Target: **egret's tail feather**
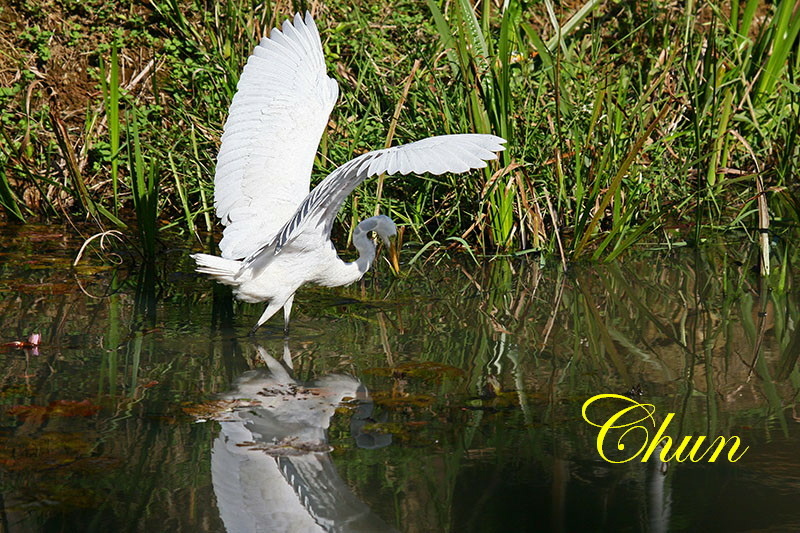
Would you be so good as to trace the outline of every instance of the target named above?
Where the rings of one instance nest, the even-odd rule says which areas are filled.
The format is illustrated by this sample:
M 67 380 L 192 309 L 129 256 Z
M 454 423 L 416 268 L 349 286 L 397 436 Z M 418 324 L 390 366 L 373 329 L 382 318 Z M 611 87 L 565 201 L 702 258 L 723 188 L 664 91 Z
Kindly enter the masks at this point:
M 241 262 L 236 260 L 226 259 L 221 257 L 205 254 L 191 254 L 197 265 L 196 271 L 200 273 L 211 275 L 216 280 L 224 284 L 236 286 L 240 285 L 243 280 L 236 278 L 241 266 Z

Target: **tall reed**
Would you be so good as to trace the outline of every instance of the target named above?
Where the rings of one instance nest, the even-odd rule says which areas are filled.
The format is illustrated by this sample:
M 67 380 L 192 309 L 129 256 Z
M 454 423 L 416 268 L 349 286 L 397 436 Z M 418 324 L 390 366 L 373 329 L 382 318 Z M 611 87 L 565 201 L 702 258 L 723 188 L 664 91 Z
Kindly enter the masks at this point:
M 110 64 L 107 68 L 105 62 L 101 60 L 101 74 L 100 78 L 109 134 L 110 154 L 110 175 L 112 186 L 113 212 L 117 216 L 119 205 L 118 185 L 119 179 L 120 132 L 121 134 L 119 106 L 120 98 L 119 61 L 117 44 L 112 42 Z
M 156 247 L 158 231 L 159 201 L 159 186 L 160 170 L 157 160 L 152 157 L 145 159 L 142 149 L 138 120 L 138 111 L 134 108 L 128 111 L 126 118 L 128 145 L 128 170 L 131 190 L 139 235 L 144 256 L 148 263 L 154 261 L 156 254 Z
M 502 15 L 498 52 L 499 64 L 492 64 L 490 59 L 495 55 L 490 49 L 491 43 L 485 34 L 490 18 L 491 3 L 483 3 L 483 26 L 479 22 L 473 8 L 467 0 L 459 0 L 451 5 L 449 22 L 434 0 L 426 0 L 433 17 L 439 37 L 455 75 L 461 80 L 468 105 L 471 130 L 478 133 L 492 133 L 513 141 L 510 75 L 509 71 L 515 30 L 519 16 L 519 2 L 511 2 Z M 513 246 L 515 188 L 509 186 L 508 178 L 502 179 L 489 168 L 484 173 L 485 187 L 483 198 L 489 212 L 489 223 L 493 244 L 504 250 Z M 501 157 L 501 166 L 505 166 L 509 159 L 509 152 L 502 152 Z

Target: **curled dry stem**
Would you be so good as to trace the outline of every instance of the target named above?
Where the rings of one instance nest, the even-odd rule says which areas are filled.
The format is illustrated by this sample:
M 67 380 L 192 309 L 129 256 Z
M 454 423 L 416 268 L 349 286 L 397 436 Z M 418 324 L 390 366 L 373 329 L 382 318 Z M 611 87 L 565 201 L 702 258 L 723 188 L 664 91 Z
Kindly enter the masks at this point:
M 107 230 L 93 235 L 84 241 L 73 263 L 73 266 L 77 266 L 81 259 L 83 254 L 89 243 L 98 238 L 100 239 L 100 249 L 104 251 L 105 241 L 106 237 L 114 237 L 123 242 L 123 235 L 120 231 L 114 230 Z

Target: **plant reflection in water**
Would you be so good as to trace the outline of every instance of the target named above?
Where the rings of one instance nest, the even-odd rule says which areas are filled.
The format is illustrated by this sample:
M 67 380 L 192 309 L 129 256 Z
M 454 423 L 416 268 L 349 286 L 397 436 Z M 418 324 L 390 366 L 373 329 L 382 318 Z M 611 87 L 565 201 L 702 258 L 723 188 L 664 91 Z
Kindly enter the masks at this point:
M 332 462 L 352 494 L 388 524 L 404 531 L 645 530 L 688 528 L 699 530 L 765 529 L 800 530 L 796 496 L 800 482 L 798 405 L 800 312 L 792 247 L 762 285 L 754 256 L 744 247 L 722 246 L 637 257 L 612 265 L 575 266 L 566 274 L 533 261 L 494 259 L 486 265 L 458 264 L 457 257 L 409 265 L 407 278 L 368 275 L 362 285 L 334 291 L 309 289 L 298 301 L 291 342 L 297 386 L 334 374 L 347 374 L 366 384 L 381 420 L 367 424 L 391 433 L 391 447 L 358 448 L 348 411 L 329 419 L 325 442 L 335 450 L 308 454 Z M 188 266 L 168 263 L 183 252 L 158 257 L 158 286 L 132 268 L 106 266 L 88 252 L 77 270 L 70 270 L 77 246 L 49 228 L 0 231 L 7 248 L 0 262 L 0 344 L 28 339 L 32 333 L 42 333 L 38 356 L 12 347 L 0 351 L 0 469 L 4 486 L 2 511 L 12 530 L 104 531 L 128 530 L 223 531 L 211 462 L 222 429 L 219 423 L 193 424 L 183 408 L 215 398 L 255 368 L 274 381 L 274 362 L 265 363 L 243 336 L 263 309 L 239 305 L 215 285 L 202 293 Z M 580 418 L 581 404 L 595 394 L 637 392 L 660 413 L 675 413 L 675 435 L 740 435 L 750 450 L 738 464 L 670 464 L 665 476 L 652 464 L 609 465 L 597 456 L 596 431 Z M 258 340 L 279 360 L 284 338 L 266 329 Z M 74 282 L 79 275 L 86 293 Z

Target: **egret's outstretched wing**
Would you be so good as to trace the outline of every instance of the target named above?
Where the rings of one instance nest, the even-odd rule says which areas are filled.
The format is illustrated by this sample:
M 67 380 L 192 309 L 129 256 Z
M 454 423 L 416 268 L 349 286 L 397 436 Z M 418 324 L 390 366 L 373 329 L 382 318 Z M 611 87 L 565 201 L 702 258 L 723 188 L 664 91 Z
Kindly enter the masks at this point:
M 480 134 L 457 134 L 432 137 L 404 145 L 366 153 L 346 163 L 338 168 L 315 187 L 302 202 L 290 220 L 283 226 L 274 239 L 246 258 L 242 266 L 243 270 L 258 260 L 260 264 L 266 259 L 265 255 L 280 253 L 281 248 L 301 234 L 312 233 L 322 240 L 328 239 L 336 215 L 346 197 L 366 178 L 383 173 L 392 174 L 428 173 L 441 174 L 446 172 L 457 173 L 487 166 L 486 161 L 496 159 L 496 152 L 504 150 L 505 140 L 497 136 Z
M 313 162 L 321 137 L 338 94 L 338 84 L 327 76 L 319 33 L 308 12 L 303 20 L 298 13 L 292 22 L 286 20 L 281 30 L 276 29 L 255 48 L 244 69 L 229 111 L 218 157 L 215 178 L 215 204 L 217 215 L 226 226 L 220 246 L 223 257 L 233 259 L 246 257 L 274 236 L 293 214 L 308 193 Z

